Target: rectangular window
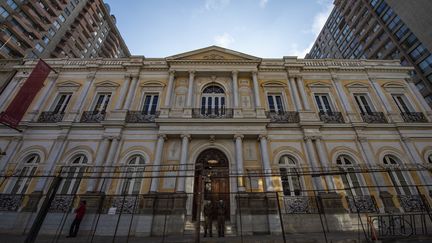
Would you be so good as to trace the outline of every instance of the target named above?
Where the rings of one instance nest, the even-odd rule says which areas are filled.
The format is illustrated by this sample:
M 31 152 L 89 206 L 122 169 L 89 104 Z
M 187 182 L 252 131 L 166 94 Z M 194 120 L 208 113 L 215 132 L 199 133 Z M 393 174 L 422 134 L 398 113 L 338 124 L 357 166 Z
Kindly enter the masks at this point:
M 59 28 L 60 30 L 60 24 L 57 20 L 53 22 L 54 27 L 58 30 Z
M 43 38 L 42 39 L 45 44 L 48 44 L 50 40 L 47 36 L 43 36 Z
M 401 27 L 395 34 L 398 40 L 400 40 L 409 32 L 411 31 L 409 29 L 404 23 Z
M 432 68 L 432 55 L 429 55 L 427 58 L 420 63 L 419 62 L 419 67 L 424 73 L 428 73 Z
M 56 32 L 51 28 L 49 28 L 48 33 L 52 38 L 54 36 Z
M 68 8 L 67 6 L 64 10 L 65 14 L 68 16 L 70 16 L 71 13 L 69 9 Z
M 110 100 L 111 94 L 112 93 L 100 93 L 98 94 L 97 95 L 96 102 L 94 105 L 93 112 L 98 113 L 104 113 L 106 110 Z
M 282 101 L 281 95 L 271 94 L 269 96 L 268 94 L 268 99 L 269 111 L 272 112 L 277 112 L 275 113 L 283 112 L 284 110 L 283 106 Z
M 158 94 L 146 94 L 144 98 L 144 102 L 142 112 L 145 114 L 150 115 L 154 115 L 156 112 L 158 101 Z
M 9 15 L 9 14 L 6 10 L 5 8 L 4 10 L 4 8 L 0 6 L 0 14 L 3 18 L 7 18 Z
M 38 42 L 35 46 L 35 49 L 39 51 L 39 52 L 43 52 L 44 50 L 44 49 Z
M 400 22 L 401 21 L 399 16 L 395 16 L 388 25 L 388 28 L 393 31 L 395 28 Z
M 60 93 L 57 97 L 55 102 L 53 103 L 55 104 L 51 109 L 53 113 L 60 114 L 64 114 L 68 104 L 71 98 L 72 94 L 73 93 Z
M 61 22 L 65 22 L 66 19 L 65 18 L 61 13 L 59 16 L 59 18 Z
M 418 60 L 421 56 L 427 52 L 426 48 L 421 44 L 419 45 L 411 52 L 409 54 L 413 60 L 414 62 Z
M 374 111 L 373 110 L 370 104 L 372 104 L 371 103 L 368 96 L 365 94 L 354 94 L 354 97 L 357 104 L 360 110 L 361 114 L 370 114 Z
M 12 8 L 10 9 L 16 10 L 17 8 L 17 4 L 12 0 L 7 0 L 7 4 Z
M 333 112 L 333 110 L 330 103 L 330 99 L 328 95 L 329 94 L 315 94 L 315 100 L 318 108 L 320 112 L 329 113 Z
M 397 105 L 399 109 L 402 113 L 408 113 L 412 111 L 411 107 L 407 101 L 405 96 L 402 94 L 393 94 L 392 97 L 395 102 Z

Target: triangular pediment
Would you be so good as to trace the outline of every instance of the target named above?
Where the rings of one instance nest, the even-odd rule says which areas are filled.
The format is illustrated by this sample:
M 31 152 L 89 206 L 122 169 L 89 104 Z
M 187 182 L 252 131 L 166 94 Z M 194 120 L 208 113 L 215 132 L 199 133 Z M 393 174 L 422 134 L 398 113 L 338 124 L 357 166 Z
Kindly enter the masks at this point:
M 167 60 L 223 60 L 228 61 L 233 60 L 252 61 L 256 61 L 260 60 L 260 58 L 249 55 L 243 53 L 228 49 L 216 46 L 211 46 L 209 47 L 200 49 L 175 55 L 173 56 L 167 57 Z
M 68 87 L 79 88 L 81 85 L 79 83 L 72 81 L 66 81 L 64 82 L 58 83 L 57 86 L 60 87 Z
M 96 83 L 95 87 L 96 86 L 97 87 L 118 87 L 119 85 L 119 84 L 112 81 L 106 80 L 107 81 L 103 81 Z
M 346 87 L 351 88 L 368 88 L 370 87 L 363 83 L 355 82 L 357 83 L 353 83 L 346 85 Z

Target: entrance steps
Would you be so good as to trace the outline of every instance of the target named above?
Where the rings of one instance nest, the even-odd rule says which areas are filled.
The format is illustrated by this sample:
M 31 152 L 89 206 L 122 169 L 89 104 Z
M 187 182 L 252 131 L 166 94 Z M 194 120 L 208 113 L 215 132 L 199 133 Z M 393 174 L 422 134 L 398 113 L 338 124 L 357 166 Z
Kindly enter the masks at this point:
M 195 233 L 195 223 L 197 222 L 190 220 L 192 219 L 186 219 L 185 222 L 184 231 L 183 235 L 194 235 Z M 235 223 L 231 223 L 230 221 L 226 221 L 225 226 L 225 236 L 237 236 L 237 233 Z M 217 236 L 217 221 L 213 221 L 212 230 L 213 236 Z M 200 233 L 204 235 L 204 221 L 201 221 L 200 228 Z

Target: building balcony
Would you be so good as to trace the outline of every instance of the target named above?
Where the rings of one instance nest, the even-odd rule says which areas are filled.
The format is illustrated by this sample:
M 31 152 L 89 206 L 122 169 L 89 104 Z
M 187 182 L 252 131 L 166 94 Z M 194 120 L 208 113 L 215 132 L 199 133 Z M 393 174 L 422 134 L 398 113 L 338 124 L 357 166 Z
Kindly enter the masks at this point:
M 326 123 L 344 123 L 344 120 L 341 112 L 319 112 L 320 120 Z
M 425 212 L 427 211 L 429 207 L 430 206 L 426 204 L 427 200 L 422 196 L 424 195 L 398 195 L 398 198 L 401 206 L 404 210 L 406 212 Z
M 404 112 L 400 114 L 403 118 L 405 122 L 412 123 L 423 123 L 428 122 L 427 118 L 425 116 L 422 112 Z
M 20 207 L 22 203 L 23 199 L 23 195 L 19 194 L 0 194 L 0 211 L 17 211 Z
M 363 121 L 367 123 L 387 123 L 387 119 L 385 118 L 384 113 L 380 112 L 370 112 L 372 113 L 367 113 L 361 114 Z
M 281 111 L 277 112 L 266 112 L 266 116 L 270 119 L 270 122 L 277 123 L 299 123 L 300 121 L 299 113 L 294 111 Z
M 216 119 L 233 118 L 233 109 L 223 108 L 210 109 L 200 108 L 196 108 L 192 109 L 192 118 L 212 119 Z
M 154 114 L 149 114 L 142 111 L 128 111 L 126 117 L 125 121 L 129 123 L 145 123 L 154 122 L 156 117 L 157 118 L 158 118 L 160 113 L 159 111 Z
M 316 206 L 313 205 L 316 204 L 315 200 L 317 200 L 313 197 L 305 196 L 284 196 L 283 199 L 283 203 L 285 211 L 285 213 L 290 214 L 297 214 L 314 213 L 316 210 Z
M 105 111 L 101 112 L 95 111 L 84 111 L 82 116 L 80 122 L 85 123 L 98 123 L 104 120 L 105 118 L 106 113 Z
M 49 111 L 44 111 L 46 112 L 42 112 L 39 117 L 38 120 L 39 123 L 54 123 L 61 122 L 64 116 L 64 113 L 60 113 Z

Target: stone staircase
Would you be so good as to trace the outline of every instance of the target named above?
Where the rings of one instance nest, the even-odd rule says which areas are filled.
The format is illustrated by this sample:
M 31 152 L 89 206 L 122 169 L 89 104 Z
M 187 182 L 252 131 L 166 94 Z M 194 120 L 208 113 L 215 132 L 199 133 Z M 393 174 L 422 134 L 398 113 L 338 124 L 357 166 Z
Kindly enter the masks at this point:
M 183 233 L 185 236 L 190 235 L 194 235 L 195 233 L 195 222 L 194 222 L 189 218 L 185 220 L 184 233 Z M 237 232 L 235 224 L 229 221 L 226 221 L 225 226 L 225 235 L 226 237 L 231 236 L 237 236 Z M 217 221 L 213 221 L 212 230 L 213 236 L 217 236 Z M 201 221 L 200 228 L 200 233 L 204 235 L 204 221 Z

